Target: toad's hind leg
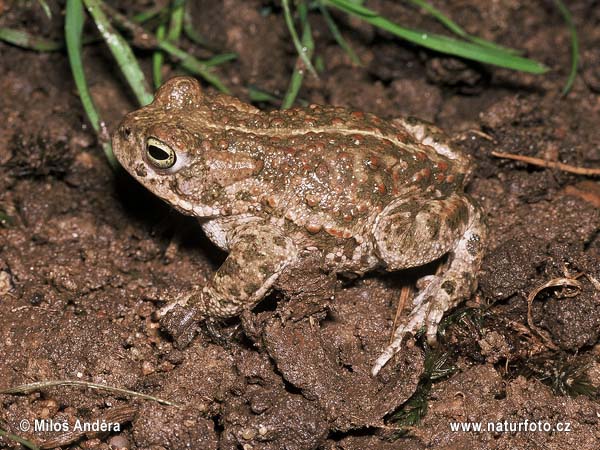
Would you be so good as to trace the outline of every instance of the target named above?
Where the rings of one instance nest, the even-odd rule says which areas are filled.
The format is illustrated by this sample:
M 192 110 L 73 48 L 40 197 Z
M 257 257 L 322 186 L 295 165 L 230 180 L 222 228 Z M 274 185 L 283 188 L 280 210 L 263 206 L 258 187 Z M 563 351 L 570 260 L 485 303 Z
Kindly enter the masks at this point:
M 413 301 L 413 309 L 394 333 L 393 341 L 376 361 L 372 369 L 372 374 L 376 375 L 392 356 L 400 350 L 403 338 L 409 333 L 414 334 L 424 325 L 428 342 L 435 342 L 437 328 L 445 311 L 449 310 L 471 294 L 476 286 L 476 274 L 480 266 L 482 255 L 482 243 L 485 237 L 485 228 L 480 210 L 464 195 L 455 194 L 445 199 L 426 201 L 420 204 L 413 199 L 405 202 L 399 200 L 384 210 L 376 225 L 375 237 L 381 257 L 388 265 L 388 270 L 396 270 L 423 265 L 449 253 L 449 260 L 443 272 L 438 275 L 428 277 L 430 281 L 416 296 Z

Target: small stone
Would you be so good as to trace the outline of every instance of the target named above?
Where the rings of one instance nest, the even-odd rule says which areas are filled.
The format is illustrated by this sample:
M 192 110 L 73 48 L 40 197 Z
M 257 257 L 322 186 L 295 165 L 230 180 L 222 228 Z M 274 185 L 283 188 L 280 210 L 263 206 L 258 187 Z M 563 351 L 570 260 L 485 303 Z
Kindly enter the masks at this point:
M 4 295 L 8 293 L 12 288 L 12 284 L 10 274 L 6 271 L 0 271 L 0 295 Z
M 130 448 L 130 443 L 128 439 L 124 435 L 120 434 L 118 435 L 113 436 L 109 439 L 108 443 L 111 447 L 111 449 L 119 450 L 128 449 Z
M 99 447 L 102 443 L 99 438 L 94 438 L 89 440 L 88 440 L 81 443 L 81 448 L 86 449 L 91 449 Z
M 142 374 L 145 376 L 154 373 L 156 370 L 155 366 L 151 363 L 148 361 L 144 361 L 142 364 Z
M 243 439 L 248 440 L 252 440 L 256 435 L 256 430 L 255 430 L 251 428 L 243 429 L 241 435 Z

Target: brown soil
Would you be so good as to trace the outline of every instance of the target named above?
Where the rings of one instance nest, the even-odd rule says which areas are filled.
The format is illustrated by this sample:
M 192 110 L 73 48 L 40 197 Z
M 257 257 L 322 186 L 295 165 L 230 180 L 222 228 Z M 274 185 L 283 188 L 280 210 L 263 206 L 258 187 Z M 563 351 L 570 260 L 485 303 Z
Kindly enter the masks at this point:
M 212 331 L 205 328 L 188 349 L 177 350 L 151 317 L 158 308 L 194 286 L 202 285 L 223 259 L 192 220 L 178 215 L 122 173 L 112 173 L 83 114 L 64 53 L 42 54 L 0 44 L 0 213 L 9 217 L 0 227 L 0 389 L 43 380 L 84 380 L 142 392 L 180 404 L 179 408 L 108 391 L 62 386 L 20 395 L 0 395 L 0 429 L 55 447 L 95 449 L 395 449 L 448 448 L 597 449 L 600 441 L 600 405 L 593 388 L 600 388 L 600 290 L 593 280 L 600 280 L 600 185 L 592 179 L 493 158 L 492 149 L 590 167 L 600 167 L 600 7 L 592 0 L 569 1 L 581 42 L 582 62 L 572 92 L 560 97 L 569 66 L 569 34 L 551 0 L 538 2 L 455 0 L 437 3 L 471 33 L 517 48 L 554 69 L 541 77 L 465 62 L 418 49 L 339 14 L 333 14 L 365 64 L 354 68 L 331 37 L 318 13 L 311 14 L 317 49 L 325 65 L 320 81 L 308 78 L 301 93 L 302 100 L 347 106 L 389 117 L 410 114 L 431 120 L 457 135 L 458 143 L 478 164 L 468 192 L 486 209 L 491 233 L 476 296 L 448 319 L 439 351 L 456 370 L 423 391 L 426 353 L 421 343 L 405 350 L 377 379 L 368 375 L 371 363 L 388 340 L 400 289 L 409 275 L 370 276 L 354 281 L 319 278 L 309 270 L 281 281 L 281 289 L 252 312 Z M 202 1 L 194 10 L 195 27 L 215 45 L 238 53 L 239 59 L 218 71 L 239 98 L 246 99 L 249 84 L 274 93 L 284 92 L 295 57 L 277 1 Z M 94 97 L 111 130 L 134 104 L 103 44 L 85 47 L 86 70 Z M 48 21 L 36 2 L 0 1 L 0 26 L 17 27 L 56 39 L 62 33 L 61 3 L 49 2 L 55 15 Z M 71 436 L 71 444 L 61 432 L 23 431 L 21 420 L 51 419 L 55 422 L 117 417 L 122 422 L 120 432 Z M 414 27 L 443 32 L 439 25 L 403 2 L 369 1 L 371 7 Z M 571 432 L 487 432 L 487 422 L 568 422 Z M 428 410 L 420 423 L 405 428 L 391 418 L 416 391 L 425 393 Z M 553 279 L 577 276 L 582 288 L 547 288 L 533 300 L 532 319 L 545 338 L 527 326 L 527 294 Z M 451 431 L 451 422 L 483 422 L 484 431 Z M 129 5 L 128 14 L 147 8 L 148 1 Z M 15 441 L 0 437 L 0 448 L 17 448 Z

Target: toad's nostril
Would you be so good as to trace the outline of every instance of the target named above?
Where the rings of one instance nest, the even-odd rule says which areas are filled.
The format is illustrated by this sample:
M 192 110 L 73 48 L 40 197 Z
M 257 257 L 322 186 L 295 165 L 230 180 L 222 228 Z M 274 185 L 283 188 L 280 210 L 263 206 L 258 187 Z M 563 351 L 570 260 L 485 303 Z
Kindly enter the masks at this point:
M 131 135 L 131 128 L 126 126 L 125 126 L 121 128 L 121 132 L 122 134 L 125 138 L 129 138 Z

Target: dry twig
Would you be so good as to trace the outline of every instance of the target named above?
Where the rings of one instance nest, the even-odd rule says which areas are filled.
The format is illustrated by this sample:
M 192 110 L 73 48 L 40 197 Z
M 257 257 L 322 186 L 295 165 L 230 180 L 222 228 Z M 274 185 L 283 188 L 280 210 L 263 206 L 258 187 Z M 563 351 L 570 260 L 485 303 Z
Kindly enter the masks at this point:
M 407 301 L 412 293 L 412 287 L 404 284 L 401 289 L 400 297 L 393 323 L 392 332 L 390 336 L 390 345 L 394 340 L 394 331 L 396 330 L 398 321 L 403 311 Z
M 496 157 L 524 162 L 537 166 L 556 169 L 563 171 L 580 175 L 593 176 L 600 176 L 600 168 L 587 168 L 575 166 L 558 162 L 550 161 L 539 158 L 524 156 L 511 153 L 499 152 L 492 151 L 491 154 Z

